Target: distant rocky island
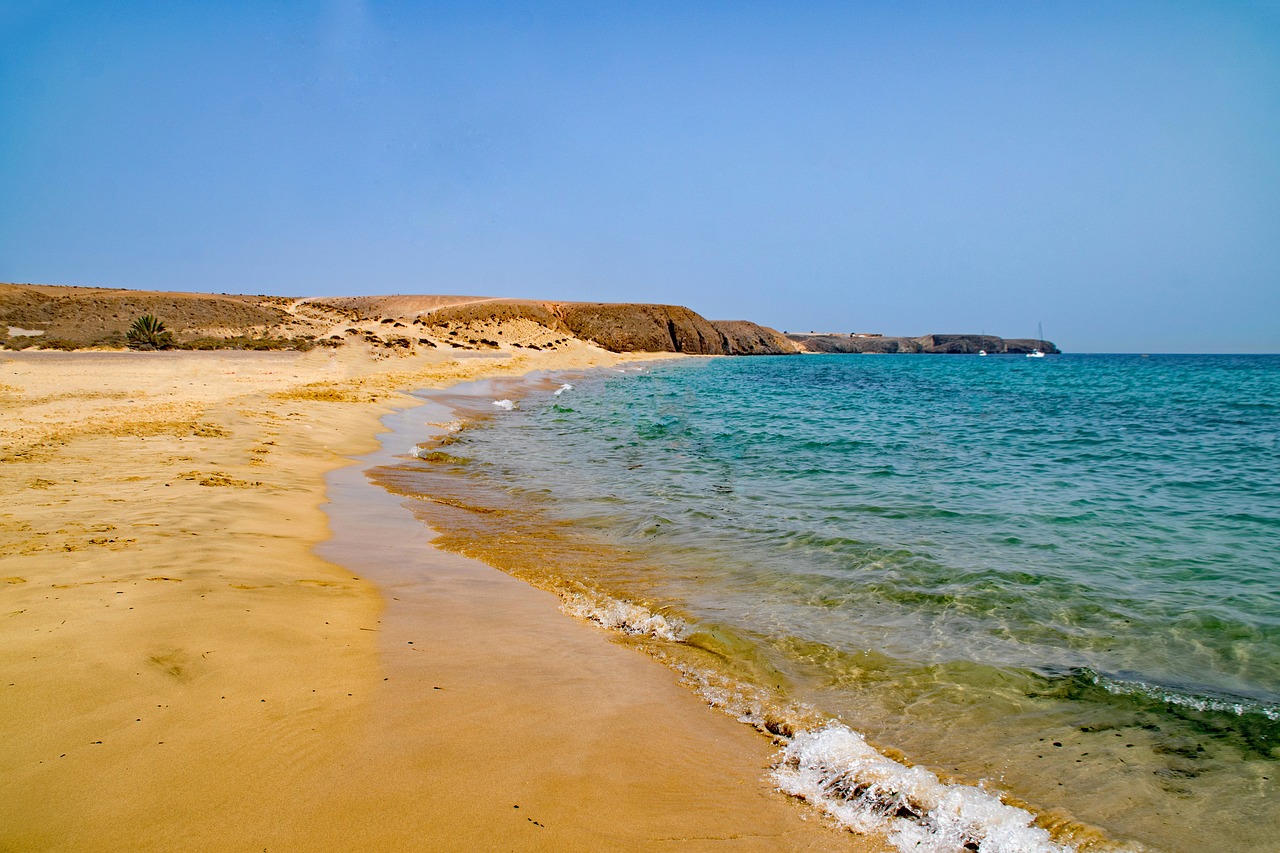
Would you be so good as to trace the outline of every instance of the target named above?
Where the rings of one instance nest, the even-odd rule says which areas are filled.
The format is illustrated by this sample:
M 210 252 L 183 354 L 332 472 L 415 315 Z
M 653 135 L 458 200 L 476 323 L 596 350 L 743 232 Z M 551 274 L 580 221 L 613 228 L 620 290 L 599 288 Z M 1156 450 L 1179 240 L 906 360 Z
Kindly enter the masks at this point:
M 918 337 L 896 337 L 877 334 L 795 333 L 785 335 L 788 339 L 807 352 L 837 353 L 913 353 L 936 354 L 1025 354 L 1037 349 L 1047 354 L 1056 354 L 1062 352 L 1051 341 L 1032 339 L 1004 339 L 996 336 L 967 334 L 931 334 Z
M 262 295 L 212 294 L 0 283 L 0 349 L 48 349 L 123 348 L 130 345 L 129 327 L 145 314 L 164 323 L 166 349 L 303 349 L 357 345 L 405 353 L 422 349 L 497 350 L 551 350 L 581 341 L 614 352 L 670 352 L 705 355 L 765 355 L 813 353 L 1011 353 L 1027 352 L 1038 346 L 1045 352 L 1059 352 L 1050 342 L 977 335 L 929 335 L 913 338 L 850 334 L 789 334 L 745 320 L 711 321 L 685 307 L 658 304 L 569 302 L 465 296 L 417 295 L 297 298 Z

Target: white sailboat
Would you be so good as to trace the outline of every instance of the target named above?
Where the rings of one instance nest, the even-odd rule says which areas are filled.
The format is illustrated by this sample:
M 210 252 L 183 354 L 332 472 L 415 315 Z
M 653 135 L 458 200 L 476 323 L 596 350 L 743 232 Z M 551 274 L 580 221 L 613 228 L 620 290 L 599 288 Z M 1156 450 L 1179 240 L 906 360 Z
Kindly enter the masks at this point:
M 1026 357 L 1031 358 L 1042 358 L 1046 356 L 1042 349 L 1044 340 L 1043 337 L 1042 323 L 1038 323 L 1038 346 L 1030 352 L 1026 354 Z

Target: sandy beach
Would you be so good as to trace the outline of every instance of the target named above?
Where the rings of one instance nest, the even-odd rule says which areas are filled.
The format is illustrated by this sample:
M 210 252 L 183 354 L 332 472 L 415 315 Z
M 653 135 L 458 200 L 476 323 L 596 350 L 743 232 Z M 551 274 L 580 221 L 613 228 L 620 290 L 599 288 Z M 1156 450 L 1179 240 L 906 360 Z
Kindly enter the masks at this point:
M 402 392 L 489 376 L 609 365 L 627 357 L 577 343 L 556 353 L 460 357 L 440 352 L 388 358 L 354 346 L 302 353 L 160 352 L 4 353 L 0 358 L 0 592 L 0 850 L 332 850 L 602 849 L 865 850 L 876 845 L 827 827 L 815 813 L 771 790 L 764 776 L 775 748 L 767 739 L 704 705 L 657 662 L 609 641 L 605 633 L 559 612 L 554 598 L 481 564 L 430 548 L 429 534 L 392 496 L 365 482 L 358 465 L 324 478 L 378 447 L 379 418 L 419 402 Z M 333 530 L 320 505 L 332 497 Z

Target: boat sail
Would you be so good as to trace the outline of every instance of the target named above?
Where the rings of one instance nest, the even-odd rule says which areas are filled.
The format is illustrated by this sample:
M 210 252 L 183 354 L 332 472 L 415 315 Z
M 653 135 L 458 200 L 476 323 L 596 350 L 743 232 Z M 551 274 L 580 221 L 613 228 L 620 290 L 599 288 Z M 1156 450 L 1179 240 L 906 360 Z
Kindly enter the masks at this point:
M 1043 350 L 1044 346 L 1042 323 L 1038 323 L 1038 328 L 1037 347 L 1025 355 L 1030 358 L 1042 358 L 1046 356 Z

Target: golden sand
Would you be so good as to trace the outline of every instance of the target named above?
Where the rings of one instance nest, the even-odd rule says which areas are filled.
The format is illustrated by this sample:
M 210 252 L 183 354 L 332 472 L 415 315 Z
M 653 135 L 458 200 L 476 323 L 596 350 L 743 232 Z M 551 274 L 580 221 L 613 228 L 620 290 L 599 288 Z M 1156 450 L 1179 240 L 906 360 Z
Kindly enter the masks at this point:
M 769 788 L 764 776 L 773 746 L 755 732 L 704 706 L 662 666 L 557 611 L 555 598 L 475 562 L 429 548 L 425 531 L 356 476 L 354 502 L 370 513 L 356 532 L 333 543 L 340 562 L 322 560 L 313 549 L 328 536 L 324 475 L 374 448 L 379 416 L 414 402 L 401 389 L 440 387 L 485 375 L 605 365 L 622 357 L 576 343 L 565 351 L 504 358 L 457 358 L 442 352 L 379 360 L 357 346 L 303 353 L 0 353 L 0 850 L 779 850 L 867 850 L 873 843 L 833 829 Z M 364 575 L 375 561 L 382 570 L 377 586 Z

